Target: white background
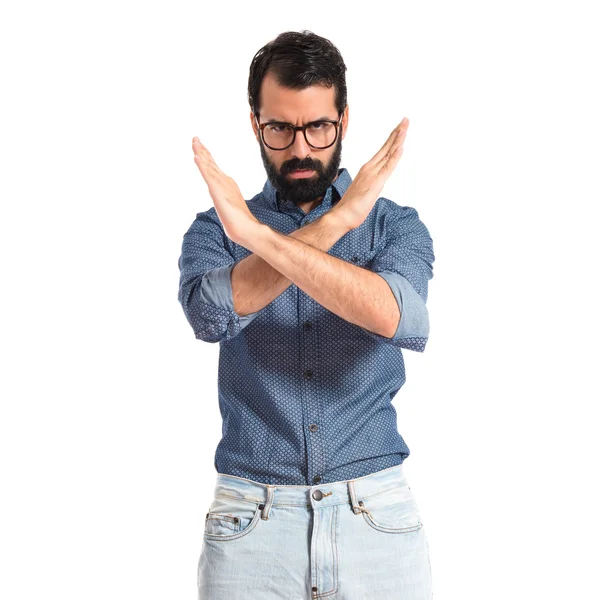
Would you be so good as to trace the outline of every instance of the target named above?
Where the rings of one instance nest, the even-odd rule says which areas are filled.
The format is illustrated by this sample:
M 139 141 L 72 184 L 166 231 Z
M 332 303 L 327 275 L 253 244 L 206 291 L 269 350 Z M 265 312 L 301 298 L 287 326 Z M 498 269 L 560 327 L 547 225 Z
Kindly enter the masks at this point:
M 8 599 L 196 599 L 196 574 L 204 518 L 215 481 L 213 457 L 222 430 L 217 398 L 218 345 L 196 341 L 177 300 L 181 240 L 196 214 L 213 204 L 192 157 L 191 138 L 197 134 L 248 199 L 262 189 L 266 176 L 250 124 L 246 94 L 249 64 L 256 51 L 282 31 L 308 29 L 333 41 L 346 60 L 350 119 L 341 162 L 353 175 L 377 150 L 404 115 L 411 121 L 403 156 L 381 194 L 416 209 L 432 235 L 436 259 L 429 291 L 431 334 L 424 354 L 404 351 L 408 380 L 394 400 L 401 431 L 412 453 L 404 464 L 429 537 L 435 599 L 598 598 L 598 534 L 598 367 L 597 222 L 599 149 L 598 37 L 589 2 L 368 2 L 357 5 L 266 2 L 221 6 L 198 2 L 28 2 L 1 9 L 0 36 L 2 55 L 1 164 L 2 358 L 0 434 L 0 494 L 1 597 Z

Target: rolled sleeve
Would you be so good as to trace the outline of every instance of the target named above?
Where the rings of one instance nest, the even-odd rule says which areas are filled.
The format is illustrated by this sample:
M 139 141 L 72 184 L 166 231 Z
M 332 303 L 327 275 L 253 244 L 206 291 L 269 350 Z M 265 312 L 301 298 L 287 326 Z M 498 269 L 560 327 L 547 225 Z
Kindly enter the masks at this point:
M 231 281 L 231 273 L 235 264 L 219 267 L 207 272 L 202 279 L 200 290 L 200 299 L 206 303 L 215 305 L 231 311 L 234 311 L 234 306 Z M 238 315 L 240 329 L 244 328 L 253 321 L 260 311 L 241 316 Z
M 427 229 L 420 219 L 416 210 L 411 207 L 401 207 L 392 202 L 393 208 L 386 216 L 386 244 L 373 260 L 370 269 L 380 275 L 388 284 L 398 304 L 400 315 L 400 319 L 394 336 L 389 338 L 362 328 L 367 334 L 379 341 L 423 353 L 429 337 L 429 316 L 426 304 L 428 295 L 428 282 L 433 276 L 433 265 L 435 258 L 432 239 Z
M 229 279 L 229 290 L 223 284 L 226 279 L 227 268 L 233 268 L 235 259 L 228 248 L 228 240 L 214 207 L 207 211 L 198 213 L 195 220 L 183 237 L 181 253 L 178 262 L 180 272 L 178 298 L 186 317 L 194 332 L 196 338 L 211 343 L 227 341 L 238 335 L 257 313 L 242 318 L 234 311 Z M 209 273 L 209 282 L 203 287 L 203 281 Z
M 385 279 L 393 293 L 398 304 L 400 315 L 400 319 L 396 332 L 391 340 L 396 342 L 403 338 L 429 338 L 429 319 L 428 310 L 425 303 L 406 278 L 396 273 L 383 271 L 377 274 Z

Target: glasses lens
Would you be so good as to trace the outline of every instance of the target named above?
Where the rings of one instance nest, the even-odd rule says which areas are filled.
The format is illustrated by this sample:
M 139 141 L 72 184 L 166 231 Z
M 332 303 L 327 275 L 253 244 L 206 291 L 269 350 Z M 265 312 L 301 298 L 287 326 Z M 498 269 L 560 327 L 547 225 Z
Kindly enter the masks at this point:
M 306 130 L 306 136 L 309 143 L 316 148 L 324 148 L 331 145 L 334 141 L 336 136 L 336 128 L 334 124 L 325 122 L 320 122 L 310 125 Z
M 263 130 L 264 142 L 273 149 L 282 149 L 288 146 L 292 141 L 294 132 L 291 127 L 279 124 L 268 124 Z
M 310 145 L 316 148 L 326 148 L 334 143 L 336 136 L 336 127 L 334 124 L 325 122 L 316 122 L 307 127 L 306 132 L 306 137 Z M 283 149 L 287 147 L 291 144 L 293 138 L 294 132 L 290 126 L 278 124 L 268 124 L 263 130 L 264 142 L 273 149 Z

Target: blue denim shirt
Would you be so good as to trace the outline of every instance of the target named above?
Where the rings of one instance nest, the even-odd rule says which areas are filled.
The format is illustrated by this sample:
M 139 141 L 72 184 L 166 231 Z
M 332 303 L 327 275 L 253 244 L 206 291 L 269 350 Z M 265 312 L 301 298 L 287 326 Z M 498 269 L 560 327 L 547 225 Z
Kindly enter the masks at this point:
M 214 207 L 199 214 L 183 236 L 178 299 L 197 340 L 219 342 L 218 399 L 222 420 L 222 437 L 216 449 L 214 463 L 216 471 L 270 484 L 309 485 L 352 479 L 402 463 L 411 452 L 398 430 L 393 398 L 406 380 L 402 348 L 423 353 L 430 332 L 427 306 L 428 282 L 433 276 L 433 242 L 417 211 L 380 196 L 365 221 L 339 239 L 327 253 L 378 274 L 388 283 L 402 314 L 393 338 L 384 337 L 354 324 L 329 311 L 292 283 L 283 293 L 259 311 L 240 317 L 234 310 L 230 275 L 234 264 L 252 253 L 226 236 Z M 294 203 L 282 201 L 268 178 L 261 192 L 246 202 L 251 212 L 260 221 L 286 235 L 329 211 L 353 181 L 347 169 L 341 169 L 319 205 L 306 214 Z

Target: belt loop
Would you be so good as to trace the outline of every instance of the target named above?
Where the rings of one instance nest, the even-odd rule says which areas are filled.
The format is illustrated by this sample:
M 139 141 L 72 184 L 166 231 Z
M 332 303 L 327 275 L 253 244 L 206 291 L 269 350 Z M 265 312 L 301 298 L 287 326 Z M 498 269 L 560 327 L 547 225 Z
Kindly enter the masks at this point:
M 269 516 L 269 512 L 273 502 L 274 494 L 274 486 L 269 484 L 265 484 L 267 489 L 267 498 L 266 502 L 263 506 L 261 517 L 264 520 L 268 520 Z
M 347 485 L 348 483 L 348 488 L 352 509 L 355 514 L 359 514 L 363 511 L 358 504 L 356 498 L 354 486 L 354 480 L 348 480 Z

